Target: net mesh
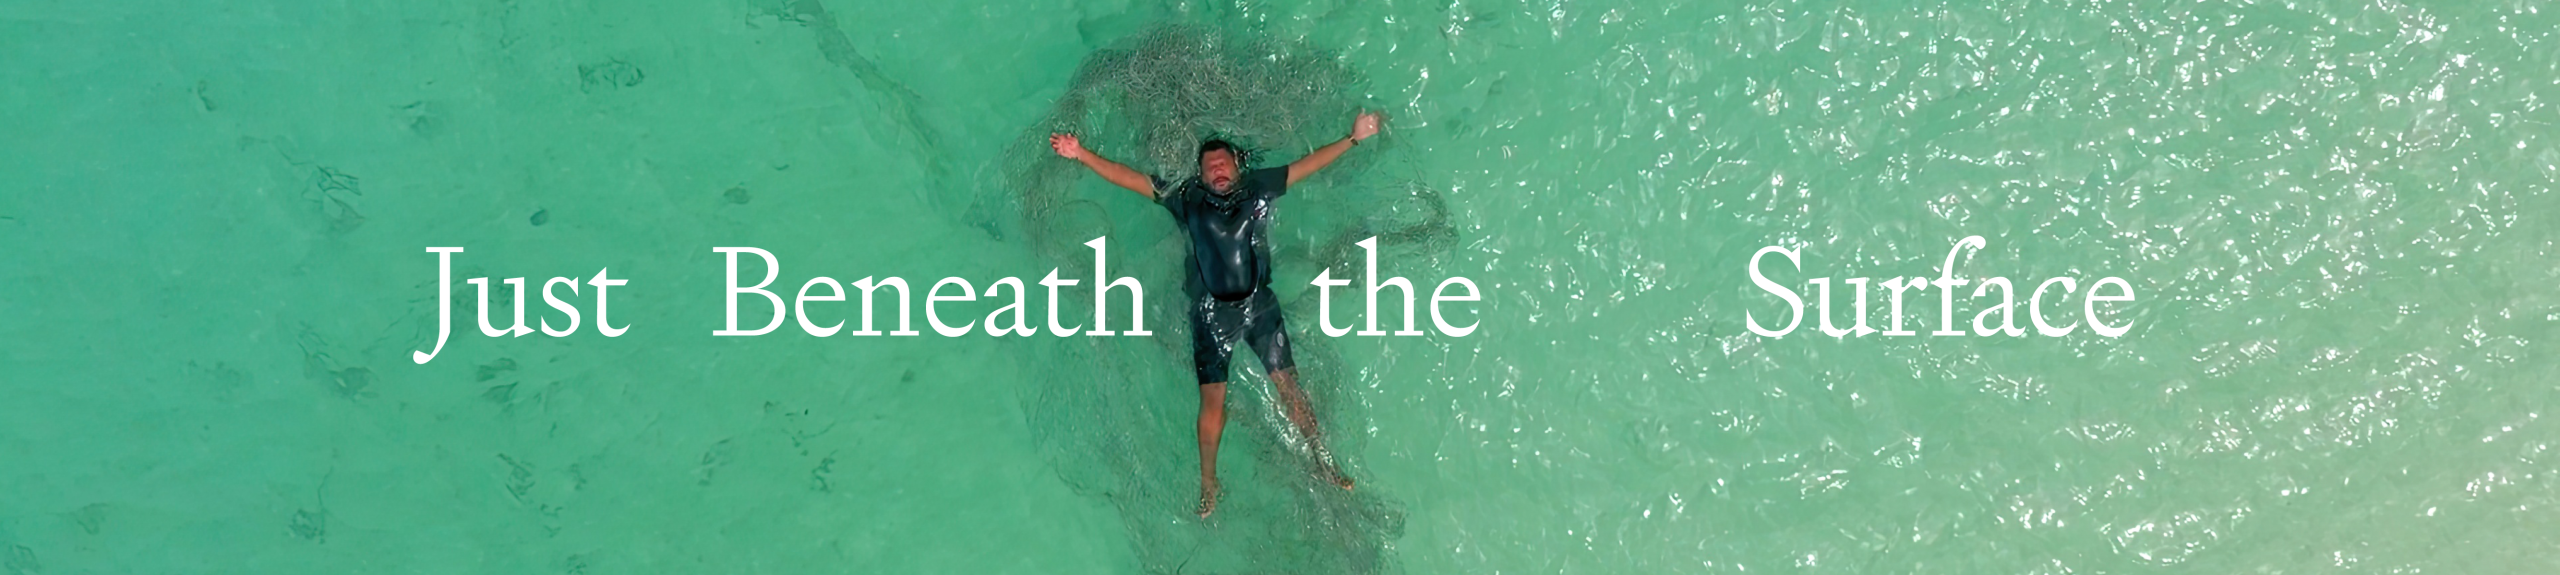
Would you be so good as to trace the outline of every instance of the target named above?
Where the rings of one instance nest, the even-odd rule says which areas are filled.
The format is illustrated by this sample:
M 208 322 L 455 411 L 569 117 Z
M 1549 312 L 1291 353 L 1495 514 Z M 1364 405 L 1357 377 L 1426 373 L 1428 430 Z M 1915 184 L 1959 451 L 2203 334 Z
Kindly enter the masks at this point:
M 1307 445 L 1288 423 L 1250 351 L 1239 347 L 1219 470 L 1224 492 L 1215 518 L 1204 522 L 1190 517 L 1198 483 L 1187 298 L 1169 289 L 1146 294 L 1151 338 L 1074 338 L 1033 351 L 1039 365 L 1057 366 L 1057 372 L 1025 389 L 1025 412 L 1055 470 L 1076 491 L 1108 500 L 1119 513 L 1143 568 L 1158 573 L 1373 573 L 1394 571 L 1388 550 L 1402 529 L 1402 513 L 1378 485 L 1346 492 L 1316 478 Z M 1045 140 L 1050 133 L 1077 133 L 1087 148 L 1173 182 L 1193 176 L 1197 145 L 1214 136 L 1245 148 L 1247 167 L 1271 166 L 1343 136 L 1360 109 L 1360 77 L 1337 56 L 1299 42 L 1193 25 L 1163 25 L 1141 31 L 1087 57 L 1048 115 L 1016 138 L 988 169 L 1001 171 L 1000 186 L 981 192 L 968 208 L 1019 228 L 1019 239 L 1070 278 L 1090 278 L 1091 238 L 1111 237 L 1111 274 L 1137 277 L 1145 286 L 1179 286 L 1187 243 L 1178 233 L 1152 239 L 1114 235 L 1115 218 L 1162 217 L 1162 211 L 1106 208 L 1104 202 L 1143 202 L 1119 190 L 1104 191 L 1080 164 L 1056 157 Z M 1380 137 L 1346 155 L 1283 200 L 1274 245 L 1275 269 L 1327 269 L 1358 282 L 1363 253 L 1354 243 L 1373 236 L 1405 265 L 1434 265 L 1454 237 L 1440 192 L 1423 181 L 1392 137 Z M 1313 297 L 1285 303 L 1301 384 L 1312 398 L 1332 458 L 1356 479 L 1367 420 L 1354 378 L 1333 343 L 1312 331 Z

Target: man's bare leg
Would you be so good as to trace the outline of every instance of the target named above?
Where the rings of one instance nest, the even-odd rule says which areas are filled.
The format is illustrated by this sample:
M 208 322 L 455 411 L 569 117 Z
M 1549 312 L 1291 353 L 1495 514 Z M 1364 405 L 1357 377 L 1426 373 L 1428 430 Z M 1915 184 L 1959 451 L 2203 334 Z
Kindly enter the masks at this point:
M 1315 419 L 1307 396 L 1296 383 L 1296 373 L 1293 367 L 1269 374 L 1284 403 L 1286 414 L 1301 434 L 1309 443 L 1310 452 L 1324 478 L 1347 490 L 1354 488 L 1353 480 L 1335 468 L 1321 442 L 1319 426 Z
M 1223 405 L 1226 393 L 1226 382 L 1218 382 L 1198 385 L 1201 402 L 1197 425 L 1201 479 L 1200 484 L 1200 498 L 1196 512 L 1199 517 L 1206 518 L 1214 511 L 1218 494 L 1218 485 L 1215 472 L 1217 454 L 1224 421 Z

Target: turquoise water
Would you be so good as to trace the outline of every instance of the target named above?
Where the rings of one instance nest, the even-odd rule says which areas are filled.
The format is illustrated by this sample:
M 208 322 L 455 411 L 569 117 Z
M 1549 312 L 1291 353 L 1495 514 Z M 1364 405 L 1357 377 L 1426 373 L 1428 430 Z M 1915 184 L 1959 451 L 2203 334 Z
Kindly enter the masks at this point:
M 0 7 L 0 309 L 0 562 L 11 572 L 1079 572 L 1736 573 L 2533 572 L 2555 567 L 2555 407 L 2560 155 L 2552 146 L 2560 16 L 2541 3 L 1899 3 L 1497 2 L 949 4 L 799 3 L 120 4 L 21 2 Z M 1193 520 L 1192 407 L 1173 229 L 1154 206 L 1023 147 L 1048 128 L 1085 128 L 1099 150 L 1155 171 L 1140 113 L 1077 71 L 1170 25 L 1230 48 L 1200 65 L 1276 77 L 1267 105 L 1307 118 L 1229 125 L 1282 161 L 1339 133 L 1361 107 L 1389 115 L 1387 133 L 1282 200 L 1279 285 L 1329 442 L 1361 487 L 1347 494 L 1309 480 L 1255 369 L 1239 367 L 1217 519 Z M 1081 242 L 1108 235 L 1115 269 L 1145 281 L 1153 338 L 812 338 L 795 331 L 721 339 L 721 245 L 772 250 L 785 289 L 813 276 L 994 279 L 1087 273 Z M 1950 244 L 1975 234 L 1990 246 L 1956 266 L 1964 277 L 2124 277 L 2137 293 L 2126 336 L 1833 338 L 1751 336 L 1743 318 L 1784 312 L 1746 279 L 1745 262 L 1764 245 L 1802 249 L 1803 272 L 1765 267 L 1777 280 L 1934 275 Z M 1381 271 L 1425 285 L 1462 275 L 1486 288 L 1473 336 L 1333 339 L 1316 334 L 1305 279 L 1357 268 L 1347 241 L 1382 236 Z M 482 338 L 469 285 L 456 286 L 455 336 L 431 364 L 408 361 L 436 337 L 433 246 L 459 246 L 458 279 L 612 275 L 618 336 Z M 1908 312 L 1921 329 L 1936 329 L 1935 293 Z

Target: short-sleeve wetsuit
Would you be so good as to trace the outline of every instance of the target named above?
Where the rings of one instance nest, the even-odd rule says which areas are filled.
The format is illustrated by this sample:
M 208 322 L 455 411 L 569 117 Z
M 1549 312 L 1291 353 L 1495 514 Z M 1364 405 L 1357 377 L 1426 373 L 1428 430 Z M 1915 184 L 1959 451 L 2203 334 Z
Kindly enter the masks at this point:
M 1261 358 L 1267 372 L 1274 373 L 1294 367 L 1279 306 L 1268 285 L 1271 277 L 1267 231 L 1274 201 L 1287 191 L 1287 171 L 1284 166 L 1246 171 L 1232 184 L 1229 194 L 1218 194 L 1196 176 L 1177 185 L 1151 176 L 1160 204 L 1167 208 L 1189 241 L 1189 258 L 1185 264 L 1185 294 L 1189 296 L 1196 378 L 1199 384 L 1227 382 L 1233 346 L 1240 338 Z

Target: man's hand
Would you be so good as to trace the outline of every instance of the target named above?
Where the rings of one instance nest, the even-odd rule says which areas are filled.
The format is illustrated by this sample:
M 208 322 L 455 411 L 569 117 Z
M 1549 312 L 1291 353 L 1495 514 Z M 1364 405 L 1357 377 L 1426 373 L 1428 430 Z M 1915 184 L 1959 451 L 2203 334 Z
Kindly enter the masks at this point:
M 1331 163 L 1347 150 L 1361 141 L 1375 135 L 1380 129 L 1381 118 L 1377 113 L 1364 111 L 1356 116 L 1351 133 L 1348 137 L 1320 147 L 1306 156 L 1290 163 L 1287 170 L 1286 184 L 1293 185 Z
M 1054 151 L 1061 157 L 1074 160 L 1083 160 L 1088 154 L 1087 150 L 1083 148 L 1075 135 L 1063 133 L 1053 133 L 1049 140 Z M 1374 125 L 1370 131 L 1374 132 Z
M 1062 157 L 1077 161 L 1109 182 L 1151 198 L 1155 196 L 1152 182 L 1145 176 L 1127 167 L 1092 153 L 1082 146 L 1076 135 L 1064 133 L 1053 133 L 1050 137 L 1050 143 L 1055 153 Z

